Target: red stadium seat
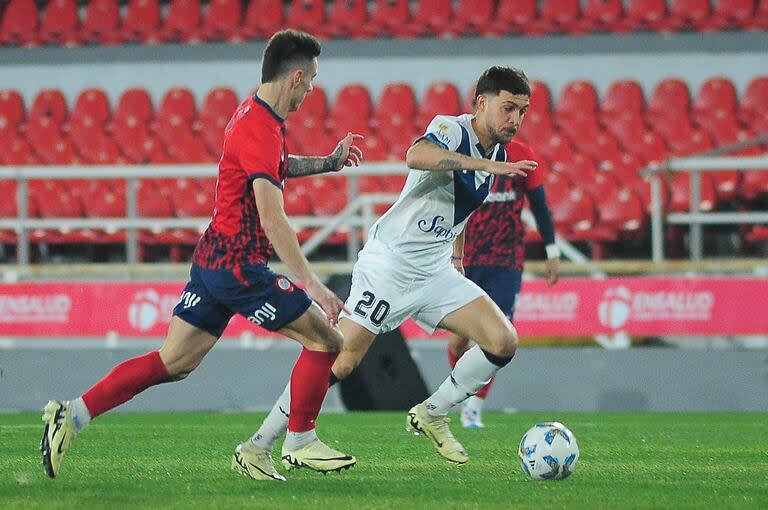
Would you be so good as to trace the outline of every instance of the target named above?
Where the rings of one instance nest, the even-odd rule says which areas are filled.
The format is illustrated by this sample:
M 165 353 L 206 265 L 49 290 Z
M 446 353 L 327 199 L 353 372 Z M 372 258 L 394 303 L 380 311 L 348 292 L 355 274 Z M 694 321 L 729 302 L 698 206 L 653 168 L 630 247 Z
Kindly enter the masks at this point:
M 324 0 L 295 0 L 289 4 L 287 20 L 291 27 L 306 31 L 318 37 L 329 37 L 333 35 L 332 31 L 328 25 Z
M 396 34 L 403 27 L 407 27 L 411 21 L 410 9 L 408 0 L 375 0 L 375 5 L 367 28 L 370 33 L 375 36 L 386 36 Z
M 670 191 L 671 193 L 669 207 L 670 212 L 685 212 L 690 210 L 690 198 L 691 194 L 690 185 L 690 174 L 686 173 L 676 173 L 669 179 Z M 714 210 L 717 205 L 717 195 L 713 177 L 704 171 L 701 175 L 701 192 L 699 205 L 699 209 L 706 212 Z
M 71 194 L 67 190 L 57 186 L 46 187 L 37 188 L 32 191 L 39 210 L 40 217 L 47 218 L 79 218 L 83 217 L 84 213 L 82 202 Z
M 76 100 L 71 114 L 72 120 L 88 115 L 92 116 L 95 120 L 103 125 L 109 118 L 111 113 L 110 110 L 109 100 L 104 90 L 96 88 L 89 88 L 81 91 Z
M 125 194 L 114 190 L 105 182 L 95 180 L 90 182 L 87 197 L 82 200 L 84 211 L 84 216 L 92 218 L 120 218 L 126 216 L 126 203 Z
M 557 33 L 580 34 L 588 32 L 588 25 L 582 21 L 581 9 L 579 0 L 543 0 L 539 17 L 535 24 L 547 33 Z
M 223 117 L 230 118 L 240 102 L 235 92 L 231 88 L 225 87 L 213 88 L 207 95 L 200 111 L 200 119 L 208 118 Z
M 122 37 L 125 42 L 132 42 L 155 43 L 159 41 L 159 34 L 161 21 L 158 0 L 129 0 L 126 12 L 123 18 L 122 31 Z
M 610 197 L 616 196 L 621 187 L 621 183 L 616 175 L 608 172 L 595 172 L 593 179 L 587 179 L 576 177 L 573 180 L 578 183 L 581 188 L 590 194 L 597 204 L 602 205 L 602 199 Z
M 562 196 L 552 193 L 551 204 L 553 219 L 557 229 L 566 239 L 572 239 L 579 234 L 591 230 L 595 223 L 596 217 L 596 212 L 594 203 L 589 194 L 578 187 L 569 190 L 567 194 Z
M 273 0 L 251 0 L 248 4 L 240 33 L 241 37 L 245 39 L 265 39 L 270 37 L 285 24 L 285 18 L 283 2 L 277 2 Z
M 437 114 L 450 115 L 458 115 L 462 112 L 460 95 L 455 86 L 451 82 L 434 82 L 428 87 L 422 100 L 419 105 L 416 126 L 422 126 L 426 127 Z
M 169 218 L 174 216 L 174 210 L 172 205 L 168 198 L 162 193 L 160 189 L 150 183 L 140 181 L 138 184 L 137 201 L 138 216 L 143 217 L 148 217 Z
M 146 124 L 142 122 L 134 115 L 127 114 L 116 118 L 113 124 L 113 136 L 118 145 L 120 150 L 130 163 L 141 164 L 149 162 L 150 147 L 146 146 L 147 141 L 151 138 Z
M 119 8 L 117 0 L 90 0 L 85 15 L 80 31 L 80 38 L 82 42 L 104 45 L 120 44 L 121 40 L 120 30 L 121 28 L 121 22 Z
M 642 166 L 641 162 L 637 157 L 625 152 L 620 155 L 618 159 L 602 159 L 598 164 L 599 171 L 614 174 L 621 183 L 631 182 L 639 177 L 639 171 Z
M 300 118 L 310 117 L 314 119 L 312 123 L 319 125 L 325 122 L 328 115 L 328 102 L 326 94 L 323 88 L 318 86 L 314 86 L 312 91 L 306 96 L 298 111 L 293 113 L 289 119 L 292 117 L 302 117 Z
M 405 37 L 410 35 L 431 36 L 439 36 L 449 34 L 449 27 L 453 20 L 453 10 L 451 0 L 418 0 L 411 22 L 408 27 L 401 27 L 397 35 Z
M 47 5 L 42 17 L 40 28 L 39 37 L 41 43 L 60 46 L 75 46 L 79 44 L 79 18 L 77 6 L 75 0 L 50 0 Z
M 84 140 L 77 146 L 81 157 L 84 163 L 88 164 L 103 165 L 113 165 L 121 162 L 121 158 L 119 150 L 114 140 L 106 135 L 102 131 L 95 136 Z
M 634 80 L 619 80 L 611 84 L 603 98 L 600 105 L 600 110 L 601 118 L 608 128 L 608 122 L 627 113 L 642 117 L 645 109 L 645 102 L 642 88 L 638 82 Z
M 642 230 L 646 222 L 646 214 L 641 200 L 633 191 L 628 188 L 620 188 L 610 194 L 602 195 L 600 201 L 600 205 L 598 209 L 599 219 L 599 224 L 610 231 L 622 234 L 629 234 L 636 233 Z
M 590 31 L 613 32 L 622 32 L 628 30 L 623 20 L 624 12 L 622 0 L 586 0 L 583 10 L 583 16 L 585 24 Z
M 566 161 L 572 158 L 575 152 L 567 138 L 557 133 L 555 133 L 543 140 L 533 139 L 531 141 L 538 155 L 550 161 Z
M 11 165 L 33 165 L 39 162 L 28 142 L 22 137 L 14 132 L 9 135 L 0 137 L 0 164 Z
M 29 118 L 32 119 L 45 117 L 51 119 L 58 127 L 68 119 L 68 109 L 66 101 L 62 92 L 57 89 L 44 89 L 39 92 L 35 98 L 29 113 Z
M 495 17 L 482 31 L 483 35 L 492 36 L 501 36 L 513 33 L 520 33 L 528 35 L 539 35 L 543 33 L 542 29 L 534 22 L 538 17 L 538 4 L 537 0 L 499 0 Z
M 597 176 L 597 166 L 594 159 L 589 156 L 581 153 L 575 153 L 572 158 L 566 161 L 552 161 L 549 166 L 552 171 L 567 176 L 570 181 L 577 183 L 585 183 L 593 182 Z
M 398 161 L 405 161 L 407 151 L 421 133 L 415 131 L 403 130 L 398 132 L 394 132 L 390 134 L 390 138 L 387 142 L 389 145 L 390 159 Z
M 347 193 L 347 183 L 345 177 L 313 177 L 309 179 L 308 188 L 309 198 L 312 204 L 312 211 L 315 216 L 325 216 L 338 214 L 348 204 Z
M 578 146 L 583 142 L 588 143 L 603 130 L 596 116 L 592 113 L 583 112 L 585 113 L 576 113 L 570 114 L 566 117 L 558 117 L 557 122 L 558 129 L 564 134 L 568 136 L 573 143 Z
M 203 22 L 202 33 L 202 37 L 208 41 L 227 41 L 232 42 L 241 40 L 239 33 L 238 35 L 242 18 L 242 3 L 238 0 L 211 0 L 208 4 Z
M 652 125 L 657 122 L 660 117 L 688 117 L 690 112 L 690 94 L 687 84 L 681 80 L 677 79 L 666 79 L 659 82 L 654 88 L 649 98 L 647 108 L 647 112 L 649 124 Z
M 645 117 L 637 113 L 628 110 L 623 113 L 617 113 L 615 117 L 603 117 L 602 120 L 608 131 L 612 133 L 622 145 L 626 145 L 626 141 L 636 138 L 646 131 L 647 127 L 645 123 Z
M 634 31 L 657 31 L 669 27 L 667 21 L 667 7 L 666 0 L 630 0 L 625 10 L 625 22 L 630 29 Z
M 716 109 L 723 109 L 735 114 L 737 110 L 738 100 L 736 91 L 732 82 L 727 77 L 715 77 L 707 80 L 702 84 L 696 97 L 693 104 L 693 116 L 697 119 L 703 116 L 709 116 L 712 111 Z
M 6 45 L 25 46 L 35 46 L 37 43 L 37 38 L 39 22 L 39 13 L 35 0 L 11 0 L 5 9 L 0 26 L 0 44 Z
M 15 180 L 8 180 L 2 179 L 0 182 L 0 196 L 2 196 L 6 199 L 0 201 L 0 218 L 14 218 L 18 215 L 17 192 L 17 184 Z
M 176 41 L 186 43 L 195 43 L 200 42 L 201 38 L 202 20 L 202 9 L 200 4 L 200 0 L 171 0 L 160 32 L 160 38 L 164 41 Z
M 389 159 L 389 150 L 385 143 L 377 137 L 373 135 L 368 135 L 361 141 L 361 148 L 363 152 L 364 161 L 373 162 L 384 161 Z
M 71 164 L 74 160 L 74 150 L 69 140 L 64 137 L 58 125 L 50 117 L 38 117 L 36 118 L 31 118 L 27 124 L 26 137 L 31 146 L 44 164 Z
M 219 159 L 222 153 L 224 140 L 224 131 L 229 121 L 226 117 L 218 116 L 220 117 L 201 117 L 201 125 L 200 134 L 210 155 L 215 159 Z
M 685 156 L 704 152 L 712 149 L 712 143 L 710 138 L 705 131 L 691 128 L 685 131 L 681 130 L 677 132 L 680 136 L 672 136 L 666 140 L 673 154 L 677 156 Z
M 768 241 L 768 225 L 754 225 L 748 232 L 745 237 L 747 241 L 752 243 Z
M 203 190 L 195 186 L 190 186 L 183 190 L 180 190 L 172 196 L 172 200 L 176 216 L 181 217 L 209 217 L 213 214 L 215 194 Z
M 765 105 L 768 104 L 768 76 L 757 76 L 749 82 L 740 103 L 739 118 L 741 122 L 749 125 L 755 119 L 765 113 Z M 768 5 L 768 0 L 765 1 L 766 5 Z
M 459 0 L 453 19 L 448 29 L 448 33 L 459 36 L 473 34 L 481 34 L 494 18 L 494 0 Z
M 610 132 L 602 131 L 597 131 L 592 137 L 579 139 L 576 145 L 579 150 L 596 159 L 607 159 L 616 160 L 620 159 L 623 152 L 614 136 Z
M 552 107 L 552 96 L 548 86 L 543 81 L 534 80 L 530 82 L 531 96 L 529 108 L 529 112 L 539 112 L 546 115 L 547 117 L 551 117 Z
M 283 194 L 285 211 L 288 216 L 308 216 L 312 215 L 312 204 L 308 193 L 303 185 L 297 184 L 300 181 L 292 180 L 286 186 Z
M 555 111 L 559 121 L 567 122 L 570 117 L 586 114 L 596 115 L 598 107 L 598 100 L 596 91 L 592 83 L 584 80 L 577 80 L 567 83 L 560 95 L 556 106 Z
M 23 100 L 20 94 L 14 90 L 5 89 L 0 91 L 0 139 L 13 136 L 16 132 L 21 123 L 25 120 L 26 114 Z
M 768 29 L 768 0 L 756 0 L 757 4 L 753 17 L 746 27 L 750 30 L 764 30 Z
M 756 0 L 715 0 L 713 4 L 712 21 L 713 25 L 720 29 L 740 29 L 749 28 L 753 23 L 756 5 Z
M 189 131 L 182 130 L 176 132 L 175 136 L 169 138 L 166 142 L 166 147 L 169 155 L 176 161 L 180 163 L 202 163 L 214 160 L 214 157 L 210 154 L 206 145 L 202 138 Z
M 370 37 L 371 33 L 368 24 L 367 0 L 334 0 L 328 20 L 330 31 L 334 37 L 341 37 L 364 38 Z
M 197 118 L 195 99 L 190 90 L 182 87 L 176 87 L 168 90 L 163 98 L 156 114 L 156 122 L 153 128 L 158 134 L 165 144 L 169 144 L 171 139 L 175 138 L 177 130 L 183 130 L 187 131 L 191 130 L 193 121 Z
M 385 85 L 374 111 L 371 123 L 381 137 L 390 144 L 394 132 L 406 130 L 410 132 L 414 130 L 413 121 L 416 117 L 416 99 L 410 84 L 403 82 L 392 82 Z M 422 129 L 427 127 L 423 125 Z
M 124 91 L 119 100 L 114 116 L 118 118 L 133 116 L 140 122 L 145 124 L 154 118 L 154 111 L 151 99 L 147 90 L 143 88 L 129 88 Z
M 667 19 L 667 23 L 676 29 L 692 29 L 696 31 L 701 31 L 712 30 L 714 27 L 711 18 L 711 9 L 709 0 L 670 0 L 669 11 L 669 15 Z
M 340 89 L 333 104 L 329 113 L 329 122 L 328 126 L 332 133 L 337 137 L 343 136 L 350 131 L 366 134 L 370 131 L 369 124 L 371 116 L 372 108 L 371 98 L 368 90 L 364 85 L 358 84 L 348 84 Z
M 625 148 L 630 152 L 648 164 L 655 162 L 660 162 L 664 160 L 668 157 L 668 150 L 662 137 L 654 131 L 648 130 L 640 137 L 630 143 L 629 141 L 625 142 Z

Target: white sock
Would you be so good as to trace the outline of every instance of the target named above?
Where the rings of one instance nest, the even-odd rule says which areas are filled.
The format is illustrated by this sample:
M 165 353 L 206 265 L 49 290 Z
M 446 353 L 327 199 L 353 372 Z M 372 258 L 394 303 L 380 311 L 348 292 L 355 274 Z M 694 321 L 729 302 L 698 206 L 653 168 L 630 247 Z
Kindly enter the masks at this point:
M 489 361 L 479 346 L 475 345 L 464 354 L 459 360 L 450 375 L 430 397 L 425 401 L 427 410 L 430 415 L 437 416 L 446 415 L 453 406 L 462 402 L 474 394 L 486 384 L 487 384 L 501 367 Z
M 303 432 L 296 432 L 288 431 L 283 446 L 283 450 L 293 451 L 297 450 L 317 439 L 316 429 Z
M 87 408 L 82 398 L 81 397 L 71 401 L 70 404 L 72 420 L 75 431 L 79 433 L 83 429 L 90 423 L 91 417 Z
M 251 442 L 256 446 L 263 449 L 272 450 L 276 441 L 287 429 L 290 406 L 290 382 L 289 382 L 258 430 L 251 438 Z

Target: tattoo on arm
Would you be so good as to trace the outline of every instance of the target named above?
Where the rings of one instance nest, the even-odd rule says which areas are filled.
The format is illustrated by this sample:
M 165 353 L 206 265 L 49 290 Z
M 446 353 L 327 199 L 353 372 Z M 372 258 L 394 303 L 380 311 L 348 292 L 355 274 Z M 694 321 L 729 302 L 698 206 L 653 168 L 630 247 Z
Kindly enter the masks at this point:
M 332 155 L 325 157 L 315 157 L 289 156 L 288 177 L 300 177 L 335 171 L 338 165 L 339 158 L 341 157 L 341 150 L 339 147 Z
M 460 162 L 452 159 L 443 159 L 438 163 L 437 167 L 442 170 L 458 170 L 462 166 Z

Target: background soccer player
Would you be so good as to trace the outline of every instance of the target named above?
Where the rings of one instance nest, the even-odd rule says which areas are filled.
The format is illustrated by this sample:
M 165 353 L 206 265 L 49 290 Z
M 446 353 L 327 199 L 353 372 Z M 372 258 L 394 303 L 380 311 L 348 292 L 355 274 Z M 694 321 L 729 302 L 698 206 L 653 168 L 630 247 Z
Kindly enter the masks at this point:
M 525 251 L 523 239 L 525 232 L 521 217 L 525 196 L 527 198 L 539 232 L 546 245 L 547 258 L 546 267 L 547 282 L 551 286 L 558 281 L 560 251 L 555 243 L 554 223 L 545 196 L 543 167 L 539 166 L 536 171 L 524 176 L 500 176 L 495 179 L 485 203 L 474 212 L 466 228 L 463 257 L 459 246 L 452 260 L 456 268 L 483 289 L 512 322 L 516 297 L 520 290 Z M 463 402 L 461 412 L 461 422 L 464 427 L 479 428 L 484 426 L 481 414 L 483 404 L 493 383 L 493 378 L 483 388 Z M 506 145 L 507 159 L 514 161 L 525 159 L 538 161 L 536 154 L 527 144 L 513 140 Z M 451 334 L 448 349 L 449 362 L 453 368 L 461 356 L 469 347 L 469 339 Z
M 357 460 L 323 444 L 315 434 L 315 421 L 328 388 L 330 370 L 343 341 L 335 324 L 343 305 L 341 301 L 314 276 L 284 213 L 282 189 L 286 178 L 340 170 L 344 166 L 357 165 L 363 155 L 353 141 L 361 136 L 348 134 L 328 157 L 292 157 L 286 152 L 284 120 L 288 113 L 297 110 L 311 89 L 321 48 L 316 38 L 300 31 L 286 30 L 273 35 L 263 52 L 262 83 L 256 94 L 242 102 L 226 128 L 223 154 L 220 162 L 213 219 L 195 249 L 189 280 L 174 311 L 164 345 L 158 350 L 122 362 L 84 394 L 71 402 L 49 401 L 42 419 L 46 424 L 41 446 L 45 470 L 52 478 L 58 474 L 62 458 L 75 436 L 94 418 L 123 403 L 155 384 L 183 379 L 196 368 L 221 335 L 235 312 L 267 329 L 281 332 L 304 346 L 291 375 L 292 386 L 288 433 L 283 449 L 283 459 L 293 467 L 307 467 L 323 472 L 351 467 Z M 232 468 L 254 479 L 285 480 L 275 469 L 271 458 L 248 441 L 238 446 L 232 459 Z M 273 249 L 306 287 L 305 293 L 284 276 L 276 274 L 266 267 Z
M 351 291 L 339 324 L 345 339 L 343 349 L 332 368 L 331 382 L 345 378 L 358 366 L 377 334 L 394 329 L 411 316 L 429 332 L 438 327 L 475 340 L 477 344 L 463 356 L 450 375 L 435 393 L 408 413 L 407 426 L 428 436 L 440 455 L 457 464 L 468 461 L 467 453 L 448 428 L 447 412 L 485 385 L 495 373 L 512 359 L 517 345 L 517 335 L 510 321 L 481 288 L 457 272 L 451 262 L 451 255 L 471 213 L 485 200 L 495 175 L 525 175 L 536 168 L 537 163 L 528 159 L 508 164 L 504 146 L 517 132 L 530 102 L 530 87 L 526 76 L 517 69 L 494 66 L 484 72 L 477 84 L 477 108 L 474 114 L 435 117 L 422 137 L 408 149 L 407 164 L 411 170 L 398 200 L 371 228 L 368 239 L 353 270 Z M 285 417 L 279 410 L 285 408 L 294 391 L 290 383 L 252 440 L 269 450 L 285 428 Z

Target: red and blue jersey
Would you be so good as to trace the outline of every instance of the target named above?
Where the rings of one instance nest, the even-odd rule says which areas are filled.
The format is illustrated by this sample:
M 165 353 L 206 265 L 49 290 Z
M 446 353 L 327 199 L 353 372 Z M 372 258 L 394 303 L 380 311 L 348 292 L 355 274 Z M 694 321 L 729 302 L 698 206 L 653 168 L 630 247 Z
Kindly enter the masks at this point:
M 521 216 L 526 193 L 542 185 L 544 181 L 543 169 L 541 165 L 526 176 L 496 176 L 486 200 L 472 215 L 466 229 L 464 266 L 493 266 L 512 267 L 522 271 L 524 260 L 524 240 L 525 231 Z M 506 145 L 507 161 L 512 162 L 523 160 L 539 161 L 531 147 L 521 142 L 513 140 Z
M 219 165 L 213 219 L 198 243 L 193 256 L 193 263 L 204 268 L 213 269 L 236 269 L 243 266 L 267 263 L 272 253 L 272 246 L 261 225 L 252 186 L 254 180 L 260 178 L 266 179 L 281 189 L 287 176 L 288 166 L 288 154 L 285 141 L 285 127 L 283 119 L 266 103 L 254 95 L 242 102 L 233 115 L 225 130 L 223 152 Z

